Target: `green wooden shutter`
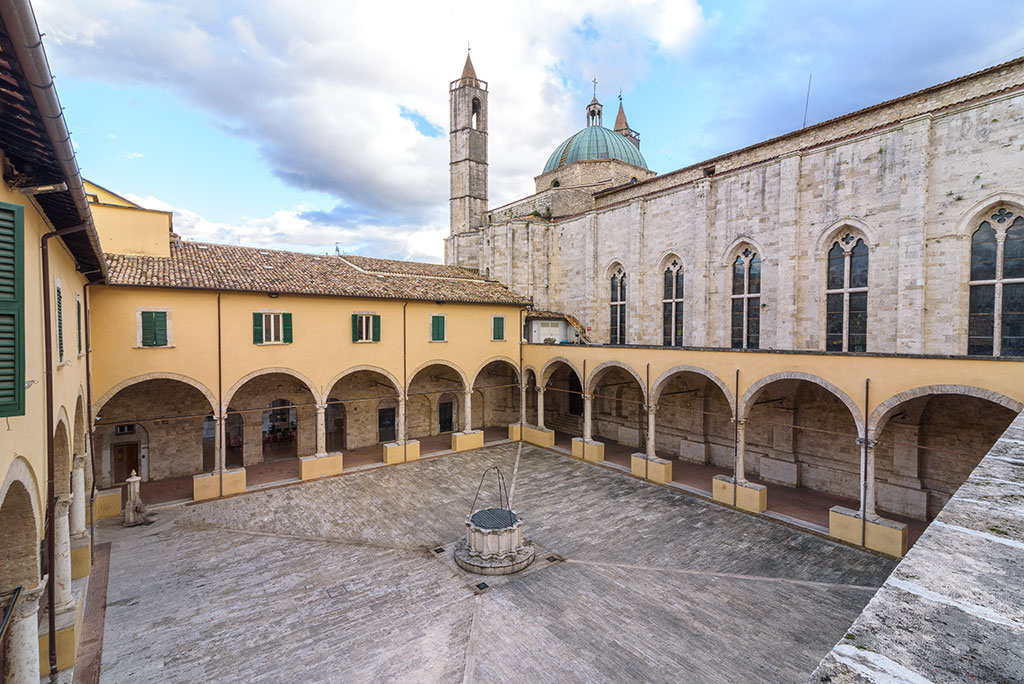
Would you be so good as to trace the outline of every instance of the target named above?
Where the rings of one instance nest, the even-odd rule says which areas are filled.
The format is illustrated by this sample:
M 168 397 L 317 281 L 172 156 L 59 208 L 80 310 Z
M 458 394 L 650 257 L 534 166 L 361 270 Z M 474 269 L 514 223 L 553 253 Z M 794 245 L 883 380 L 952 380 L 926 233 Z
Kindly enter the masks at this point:
M 374 314 L 372 317 L 372 341 L 379 342 L 381 338 L 381 316 Z
M 504 317 L 493 317 L 493 340 L 497 340 L 500 341 L 505 339 L 504 325 L 505 321 Z
M 352 314 L 351 318 L 352 326 L 352 342 L 359 342 L 359 314 Z
M 62 301 L 62 288 L 56 287 L 56 316 L 57 332 L 58 354 L 58 361 L 63 363 L 64 357 L 63 330 Z
M 142 346 L 148 347 L 156 345 L 156 337 L 155 312 L 147 311 L 142 311 L 141 315 L 142 341 Z
M 264 340 L 262 323 L 263 323 L 263 313 L 253 312 L 253 344 L 263 344 Z
M 167 346 L 168 342 L 167 335 L 167 312 L 153 312 L 154 346 Z
M 443 316 L 432 316 L 432 341 L 444 341 L 445 337 L 445 320 Z
M 25 368 L 24 337 L 23 206 L 0 202 L 0 416 L 25 415 Z
M 284 343 L 292 343 L 293 339 L 292 324 L 292 313 L 282 313 L 282 339 Z
M 82 327 L 81 304 L 81 300 L 76 298 L 76 320 L 77 342 L 78 355 L 82 355 Z
M 439 339 L 438 334 L 438 325 L 439 317 L 435 316 L 431 316 L 431 341 L 436 341 Z

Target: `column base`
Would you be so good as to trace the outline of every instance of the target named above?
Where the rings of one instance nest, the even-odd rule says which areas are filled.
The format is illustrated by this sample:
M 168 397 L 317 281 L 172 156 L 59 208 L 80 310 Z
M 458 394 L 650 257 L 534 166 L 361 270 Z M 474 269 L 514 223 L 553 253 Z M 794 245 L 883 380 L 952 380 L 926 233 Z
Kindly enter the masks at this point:
M 58 612 L 55 617 L 56 628 L 55 637 L 58 670 L 64 670 L 74 666 L 80 640 L 83 617 L 84 595 L 78 597 L 77 604 L 73 609 L 62 613 Z M 48 620 L 44 615 L 40 622 L 38 642 L 40 662 L 40 676 L 49 676 L 49 637 Z
M 526 425 L 522 427 L 522 440 L 535 445 L 543 447 L 553 447 L 555 442 L 555 431 L 548 429 Z
M 90 573 L 91 565 L 91 549 L 90 540 L 88 536 L 83 537 L 71 540 L 71 550 L 70 554 L 71 562 L 71 574 L 72 580 L 78 579 L 86 576 Z
M 733 483 L 733 478 L 725 475 L 716 475 L 713 479 L 713 499 L 717 502 L 733 505 L 735 497 L 735 506 L 740 509 L 756 513 L 763 513 L 766 509 L 767 490 L 765 486 L 742 481 L 736 489 Z
M 452 450 L 458 452 L 482 448 L 484 443 L 484 434 L 482 430 L 471 430 L 469 431 L 452 433 Z
M 604 461 L 604 443 L 594 440 L 585 440 L 582 438 L 573 438 L 572 443 L 572 457 L 589 462 L 600 462 Z
M 88 525 L 92 520 L 93 513 L 96 520 L 108 519 L 121 517 L 122 513 L 122 494 L 120 488 L 113 488 L 97 492 L 92 507 L 86 506 L 86 524 Z
M 409 440 L 405 443 L 399 442 L 388 443 L 384 445 L 384 462 L 387 464 L 394 464 L 417 460 L 420 458 L 420 442 L 417 440 Z
M 631 455 L 631 472 L 634 476 L 646 479 L 660 484 L 664 484 L 672 480 L 672 463 L 668 460 L 650 456 L 644 453 L 635 453 Z
M 205 473 L 193 476 L 193 501 L 203 501 L 218 498 L 222 495 L 221 488 L 221 473 L 216 471 L 211 473 Z M 246 474 L 245 467 L 223 471 L 223 496 L 228 496 L 246 491 Z
M 869 517 L 863 527 L 864 547 L 896 557 L 904 557 L 908 549 L 909 538 L 906 524 L 878 517 L 873 518 Z M 862 539 L 862 519 L 859 511 L 835 505 L 829 512 L 829 534 L 838 539 L 860 546 Z
M 300 457 L 300 479 L 305 481 L 327 477 L 341 474 L 343 469 L 343 455 L 340 451 L 336 453 L 324 453 Z

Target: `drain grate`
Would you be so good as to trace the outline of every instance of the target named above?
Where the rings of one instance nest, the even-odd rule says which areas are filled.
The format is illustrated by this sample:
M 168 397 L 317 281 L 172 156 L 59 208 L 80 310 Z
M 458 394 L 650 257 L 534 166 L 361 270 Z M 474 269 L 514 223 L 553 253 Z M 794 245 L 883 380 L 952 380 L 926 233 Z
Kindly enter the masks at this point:
M 444 547 L 438 547 L 434 549 L 433 548 L 433 552 L 438 555 L 443 554 L 444 552 Z
M 489 588 L 489 585 L 485 582 L 480 582 L 475 585 L 475 587 L 479 590 L 485 590 Z
M 553 556 L 548 556 L 546 560 L 550 563 L 553 563 L 559 561 L 558 557 L 551 555 Z

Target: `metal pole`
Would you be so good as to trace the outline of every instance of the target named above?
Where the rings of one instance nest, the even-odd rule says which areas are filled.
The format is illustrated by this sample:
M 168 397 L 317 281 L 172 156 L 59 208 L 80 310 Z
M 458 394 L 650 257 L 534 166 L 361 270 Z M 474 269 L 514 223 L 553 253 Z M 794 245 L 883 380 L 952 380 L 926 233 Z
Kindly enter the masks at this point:
M 219 475 L 220 498 L 224 496 L 224 470 L 226 466 L 226 445 L 223 439 L 225 424 L 223 415 L 215 415 L 215 444 L 217 445 L 221 462 L 217 464 Z M 223 414 L 222 369 L 221 291 L 217 292 L 217 341 L 218 363 L 218 391 L 216 413 Z
M 737 506 L 738 471 L 739 449 L 738 435 L 739 431 L 739 381 L 740 371 L 737 367 L 735 375 L 735 382 L 734 399 L 735 403 L 734 416 L 734 469 L 733 506 Z
M 868 457 L 868 445 L 867 418 L 869 407 L 869 397 L 870 379 L 866 377 L 865 384 L 865 393 L 863 437 L 862 459 L 861 498 L 861 533 L 861 545 L 866 546 L 866 500 L 868 485 L 867 477 L 868 467 L 867 461 Z
M 408 436 L 409 412 L 408 395 L 407 356 L 407 322 L 406 313 L 408 301 L 403 302 L 403 389 L 402 387 L 404 409 L 403 412 L 403 462 L 407 462 Z
M 649 416 L 642 416 L 642 420 L 647 419 L 649 424 L 649 418 L 651 407 L 651 402 L 650 369 L 650 363 L 647 363 L 646 368 L 646 401 L 644 404 Z M 649 477 L 648 472 L 650 459 L 655 455 L 653 454 L 646 454 L 644 461 L 645 468 L 644 479 L 648 481 Z M 646 434 L 646 430 L 641 432 L 645 435 L 646 440 L 650 440 L 651 436 Z

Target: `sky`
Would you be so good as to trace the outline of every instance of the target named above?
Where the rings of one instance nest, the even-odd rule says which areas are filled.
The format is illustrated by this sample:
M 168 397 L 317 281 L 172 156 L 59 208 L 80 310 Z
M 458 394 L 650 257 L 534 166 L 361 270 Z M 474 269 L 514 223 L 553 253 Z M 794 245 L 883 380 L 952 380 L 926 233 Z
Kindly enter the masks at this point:
M 84 177 L 150 208 L 174 210 L 174 230 L 187 239 L 324 253 L 350 253 L 389 258 L 441 262 L 448 229 L 448 83 L 460 76 L 468 44 L 478 77 L 489 82 L 489 201 L 495 207 L 529 194 L 552 149 L 586 124 L 584 110 L 596 87 L 611 127 L 620 95 L 649 167 L 660 174 L 800 128 L 809 125 L 1024 55 L 1024 2 L 983 0 L 956 2 L 787 0 L 783 1 L 609 0 L 496 3 L 315 0 L 34 0 L 35 12 Z

